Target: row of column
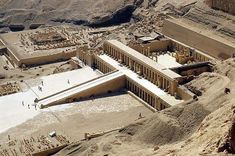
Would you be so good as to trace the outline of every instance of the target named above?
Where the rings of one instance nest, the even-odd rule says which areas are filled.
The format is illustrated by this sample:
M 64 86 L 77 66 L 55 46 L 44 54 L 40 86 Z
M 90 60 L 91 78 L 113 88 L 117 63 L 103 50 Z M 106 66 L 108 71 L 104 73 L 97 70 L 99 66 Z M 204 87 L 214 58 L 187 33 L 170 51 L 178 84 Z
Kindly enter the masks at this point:
M 78 58 L 85 64 L 87 64 L 87 60 L 86 57 L 87 59 L 86 55 L 88 54 L 84 53 L 86 52 L 80 51 L 78 53 Z
M 186 47 L 178 43 L 174 42 L 173 45 L 174 48 L 172 49 L 176 49 L 175 50 L 188 53 L 190 50 L 190 48 L 188 47 Z
M 114 58 L 114 59 L 119 61 L 119 60 L 121 57 L 120 52 L 113 48 L 113 47 L 107 45 L 105 46 L 106 48 L 105 52 Z
M 96 57 L 94 63 L 96 64 L 96 68 L 100 71 L 105 74 L 111 72 L 112 70 L 113 69 L 109 68 L 107 64 L 102 61 L 97 59 Z
M 194 60 L 196 60 L 202 62 L 208 61 L 211 60 L 207 57 L 203 55 L 196 52 L 193 52 L 193 56 Z
M 174 42 L 173 45 L 174 49 L 181 52 L 184 52 L 185 55 L 188 54 L 191 56 L 193 56 L 193 59 L 200 61 L 207 61 L 211 60 L 207 57 L 194 51 L 190 50 L 190 48 L 188 47 L 186 47 L 178 43 Z
M 146 56 L 149 57 L 150 55 L 150 47 L 146 47 L 142 46 L 142 50 L 141 53 Z
M 164 90 L 169 92 L 171 95 L 175 95 L 175 89 L 172 89 L 175 87 L 171 87 L 171 80 L 169 80 L 159 73 L 154 71 L 151 69 L 135 61 L 134 60 L 134 59 L 129 57 L 125 55 L 119 51 L 108 45 L 105 45 L 105 52 L 110 56 L 117 60 L 120 60 L 120 62 L 128 67 L 132 70 L 145 78 L 156 85 L 160 88 Z
M 156 109 L 159 110 L 165 109 L 166 107 L 161 101 L 161 99 L 150 93 L 149 93 L 143 88 L 137 85 L 134 84 L 137 84 L 132 81 L 133 80 L 127 79 L 126 82 L 126 88 L 132 92 L 144 101 Z

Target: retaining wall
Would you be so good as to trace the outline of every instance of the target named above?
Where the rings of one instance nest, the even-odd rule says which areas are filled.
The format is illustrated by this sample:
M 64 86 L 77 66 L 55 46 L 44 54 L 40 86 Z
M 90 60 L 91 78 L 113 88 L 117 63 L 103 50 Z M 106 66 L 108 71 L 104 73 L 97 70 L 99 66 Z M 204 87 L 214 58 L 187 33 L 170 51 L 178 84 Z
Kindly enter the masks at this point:
M 164 21 L 163 34 L 171 38 L 190 46 L 203 52 L 217 59 L 224 60 L 232 57 L 235 52 L 235 45 L 233 46 L 226 43 L 220 41 L 220 40 L 204 35 L 200 33 L 195 30 L 193 30 L 188 27 L 182 25 L 176 21 L 174 20 L 169 19 Z

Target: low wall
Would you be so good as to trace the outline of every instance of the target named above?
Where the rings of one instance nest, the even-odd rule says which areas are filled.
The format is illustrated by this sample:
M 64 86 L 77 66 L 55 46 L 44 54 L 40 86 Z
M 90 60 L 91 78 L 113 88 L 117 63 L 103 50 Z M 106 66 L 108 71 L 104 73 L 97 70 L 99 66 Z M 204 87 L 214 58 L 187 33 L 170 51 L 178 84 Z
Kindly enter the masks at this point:
M 193 93 L 192 93 L 185 88 L 181 86 L 179 87 L 177 87 L 177 95 L 182 98 L 182 99 L 186 101 L 189 100 L 193 98 Z
M 215 39 L 204 35 L 197 32 L 196 31 L 184 26 L 180 25 L 177 21 L 170 20 L 166 20 L 164 21 L 163 34 L 167 36 L 183 43 L 201 51 L 215 58 L 222 60 L 224 60 L 232 57 L 233 53 L 235 53 L 235 47 L 233 47 L 227 44 L 221 42 Z
M 76 51 L 71 51 L 73 52 L 64 52 L 63 54 L 63 52 L 55 54 L 49 55 L 40 56 L 36 57 L 29 58 L 20 60 L 20 66 L 21 64 L 30 65 L 34 65 L 43 64 L 56 61 L 62 60 L 66 60 L 76 56 Z
M 150 52 L 162 51 L 166 51 L 169 50 L 170 46 L 171 48 L 171 41 L 169 40 L 158 40 L 145 44 L 145 46 L 150 47 Z
M 32 57 L 25 56 L 20 56 L 14 53 L 12 49 L 11 48 L 7 48 L 7 54 L 12 61 L 18 66 L 21 66 L 22 64 L 29 65 L 37 65 L 44 64 L 61 60 L 67 60 L 71 58 L 71 57 L 75 57 L 77 54 L 77 50 L 64 52 L 62 51 L 58 53 L 54 53 L 50 55 L 46 54 L 45 55 L 37 56 L 32 55 Z M 1 39 L 0 41 L 1 43 Z

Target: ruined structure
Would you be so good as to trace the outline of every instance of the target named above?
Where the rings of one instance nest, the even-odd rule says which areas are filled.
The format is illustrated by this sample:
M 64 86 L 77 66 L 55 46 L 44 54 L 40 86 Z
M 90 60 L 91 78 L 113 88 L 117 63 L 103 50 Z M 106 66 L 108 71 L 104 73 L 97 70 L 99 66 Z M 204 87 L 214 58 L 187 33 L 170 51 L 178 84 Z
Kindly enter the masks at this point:
M 27 66 L 43 64 L 57 61 L 70 59 L 72 57 L 76 56 L 76 48 L 80 43 L 79 39 L 72 36 L 67 32 L 65 28 L 58 28 L 49 28 L 39 30 L 41 31 L 35 30 L 21 32 L 17 32 L 4 34 L 0 36 L 0 41 L 6 48 L 1 51 L 6 50 L 4 52 L 4 53 L 11 63 L 16 66 Z M 1 46 L 0 49 L 1 50 Z
M 16 83 L 9 83 L 1 85 L 0 86 L 0 96 L 8 95 L 11 94 L 16 93 L 20 91 L 20 88 L 18 84 Z
M 13 156 L 22 155 L 41 156 L 50 155 L 55 153 L 57 152 L 68 145 L 70 143 L 65 136 L 61 135 L 58 135 L 53 138 L 44 135 L 40 135 L 42 136 L 26 138 L 19 140 L 12 140 L 10 136 L 8 136 L 9 140 L 8 144 L 5 145 L 1 147 L 0 151 L 0 155 L 3 156 Z

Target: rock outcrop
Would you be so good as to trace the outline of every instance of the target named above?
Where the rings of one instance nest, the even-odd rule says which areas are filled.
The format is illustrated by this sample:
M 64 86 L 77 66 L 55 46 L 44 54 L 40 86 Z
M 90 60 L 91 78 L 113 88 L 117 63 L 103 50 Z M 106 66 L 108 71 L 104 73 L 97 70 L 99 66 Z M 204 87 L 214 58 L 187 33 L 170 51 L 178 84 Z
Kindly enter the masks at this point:
M 90 0 L 83 1 L 81 0 L 43 0 L 45 1 L 37 0 L 33 1 L 29 0 L 0 0 L 0 8 L 0 28 L 12 27 L 9 29 L 18 30 L 19 26 L 26 29 L 35 28 L 42 25 L 55 25 L 63 23 L 69 23 L 77 25 L 84 25 L 96 27 L 103 26 L 107 26 L 119 24 L 129 22 L 132 16 L 133 11 L 138 7 L 142 5 L 143 1 L 139 0 L 118 0 L 114 1 L 104 0 L 96 0 L 98 1 Z

